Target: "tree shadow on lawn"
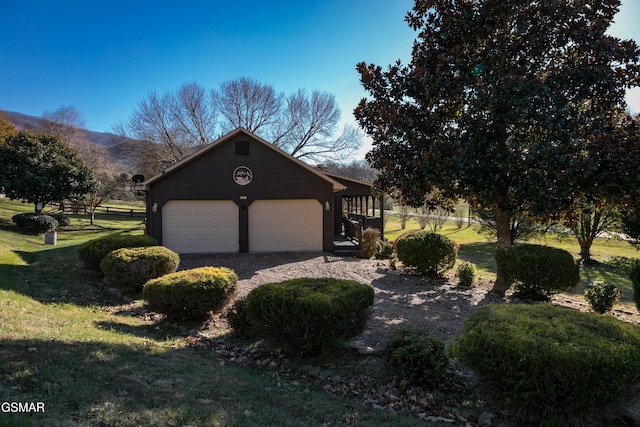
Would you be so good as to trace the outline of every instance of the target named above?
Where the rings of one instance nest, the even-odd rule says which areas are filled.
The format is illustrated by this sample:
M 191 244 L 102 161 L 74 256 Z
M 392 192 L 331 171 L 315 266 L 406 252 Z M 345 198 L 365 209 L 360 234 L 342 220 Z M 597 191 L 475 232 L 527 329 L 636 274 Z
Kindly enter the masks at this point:
M 208 352 L 182 346 L 170 348 L 151 343 L 118 344 L 99 341 L 67 342 L 52 340 L 6 340 L 0 340 L 0 389 L 6 402 L 44 402 L 44 412 L 25 414 L 0 412 L 0 425 L 114 425 L 127 426 L 150 425 L 334 425 L 340 423 L 345 410 L 345 400 L 315 389 L 298 390 L 299 385 L 289 385 L 286 380 L 261 371 L 242 368 L 223 363 Z M 368 410 L 362 410 L 363 422 L 376 425 Z M 401 425 L 407 418 L 399 417 L 398 421 L 384 425 Z
M 469 243 L 461 244 L 459 250 L 458 257 L 462 260 L 474 263 L 479 268 L 495 274 L 497 271 L 495 258 L 497 243 L 495 242 L 487 242 L 485 243 Z
M 123 296 L 113 292 L 103 283 L 102 276 L 98 273 L 84 268 L 76 254 L 76 246 L 52 247 L 34 252 L 13 251 L 25 264 L 0 264 L 0 288 L 13 291 L 31 298 L 42 303 L 70 303 L 81 306 L 108 305 L 122 304 L 126 300 Z

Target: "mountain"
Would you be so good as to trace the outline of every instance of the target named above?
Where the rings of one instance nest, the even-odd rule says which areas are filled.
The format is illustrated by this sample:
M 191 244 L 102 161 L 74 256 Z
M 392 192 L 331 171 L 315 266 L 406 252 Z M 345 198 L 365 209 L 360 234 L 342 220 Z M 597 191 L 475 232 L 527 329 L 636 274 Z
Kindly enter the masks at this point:
M 43 118 L 10 111 L 4 111 L 18 131 L 25 129 L 34 132 L 41 132 L 45 123 Z M 105 132 L 96 132 L 83 129 L 86 135 L 87 140 L 105 147 L 111 147 L 122 142 L 122 138 L 114 134 Z

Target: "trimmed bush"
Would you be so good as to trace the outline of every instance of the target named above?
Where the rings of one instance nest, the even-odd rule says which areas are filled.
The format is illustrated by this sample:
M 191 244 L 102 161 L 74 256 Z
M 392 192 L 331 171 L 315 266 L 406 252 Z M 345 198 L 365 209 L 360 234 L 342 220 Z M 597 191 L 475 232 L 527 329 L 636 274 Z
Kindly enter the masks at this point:
M 362 330 L 374 300 L 374 292 L 372 287 L 354 281 L 329 278 L 300 278 L 277 283 L 266 284 L 252 290 L 246 298 L 246 314 L 254 335 L 270 339 L 281 345 L 287 353 L 299 355 L 314 355 L 340 345 L 342 339 L 355 335 Z
M 63 213 L 59 212 L 60 213 L 50 213 L 46 214 L 54 218 L 58 223 L 58 227 L 60 228 L 65 227 L 70 225 L 70 220 L 68 216 Z
M 362 236 L 362 246 L 364 253 L 363 258 L 368 259 L 372 258 L 377 252 L 377 243 L 380 238 L 380 234 L 379 230 L 372 228 L 368 228 L 363 231 Z
M 147 281 L 176 271 L 180 260 L 178 254 L 162 246 L 152 246 L 148 247 L 128 248 L 117 249 L 111 252 L 104 257 L 100 264 L 100 268 L 108 282 L 115 286 L 125 290 L 137 292 L 142 290 L 143 286 Z
M 476 276 L 476 268 L 474 264 L 469 262 L 463 261 L 465 262 L 460 263 L 456 270 L 455 276 L 459 279 L 459 285 L 471 287 L 475 284 Z
M 419 231 L 400 235 L 394 244 L 397 254 L 397 258 L 407 267 L 412 267 L 417 269 L 421 273 L 436 274 L 440 274 L 454 266 L 457 254 L 457 247 L 455 243 L 445 236 L 435 233 L 423 231 Z
M 79 246 L 77 252 L 79 257 L 86 267 L 100 272 L 100 264 L 103 258 L 112 251 L 117 249 L 139 247 L 158 246 L 158 241 L 148 235 L 110 235 L 91 240 L 84 243 Z
M 582 312 L 546 303 L 532 305 L 512 304 L 482 306 L 464 322 L 464 329 L 450 349 L 452 354 L 475 371 L 488 392 L 521 419 L 524 425 L 558 426 L 575 425 L 603 425 L 594 420 L 607 405 L 616 403 L 623 397 L 640 373 L 640 327 L 611 317 Z
M 442 341 L 436 338 L 427 336 L 420 331 L 412 330 L 399 330 L 394 332 L 385 347 L 387 366 L 390 372 L 411 384 L 429 388 L 436 386 L 444 379 L 446 370 L 449 364 Z
M 387 241 L 379 240 L 376 244 L 376 252 L 375 259 L 390 259 L 393 255 L 393 244 Z
M 607 313 L 611 311 L 615 302 L 619 299 L 620 293 L 618 289 L 613 285 L 607 284 L 603 281 L 594 281 L 585 287 L 584 295 L 591 309 L 595 312 L 601 314 Z
M 172 319 L 183 320 L 200 320 L 206 318 L 211 311 L 218 311 L 222 309 L 237 290 L 237 276 L 233 270 L 223 267 L 202 267 L 193 269 L 181 271 L 150 280 L 143 285 L 142 296 L 152 309 L 167 315 Z
M 12 221 L 23 231 L 30 234 L 39 234 L 55 230 L 58 226 L 58 222 L 54 217 L 45 214 L 27 213 L 17 214 L 12 217 Z
M 246 307 L 246 299 L 243 298 L 236 301 L 231 308 L 227 311 L 226 316 L 229 325 L 233 330 L 234 334 L 241 337 L 246 337 L 250 336 L 251 330 L 251 324 L 248 319 Z
M 630 266 L 629 270 L 630 278 L 632 282 L 633 290 L 633 296 L 636 307 L 640 312 L 640 260 L 635 260 Z
M 515 283 L 515 288 L 519 296 L 536 300 L 548 300 L 550 296 L 575 286 L 579 280 L 579 267 L 570 253 L 565 250 L 546 246 L 529 244 L 523 244 L 497 249 L 496 254 L 496 260 L 498 275 L 510 285 Z

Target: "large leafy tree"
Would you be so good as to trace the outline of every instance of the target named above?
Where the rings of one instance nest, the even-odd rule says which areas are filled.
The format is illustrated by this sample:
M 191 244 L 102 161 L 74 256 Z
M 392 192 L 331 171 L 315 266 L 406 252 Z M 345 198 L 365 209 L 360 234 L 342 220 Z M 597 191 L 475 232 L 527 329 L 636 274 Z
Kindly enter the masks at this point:
M 5 195 L 12 199 L 20 199 L 34 204 L 37 212 L 37 205 L 43 206 L 47 203 L 61 201 L 68 198 L 78 198 L 91 191 L 95 184 L 92 172 L 79 157 L 73 149 L 67 147 L 59 141 L 57 137 L 46 134 L 36 134 L 26 131 L 22 131 L 5 139 L 5 144 L 0 145 L 0 188 L 4 188 Z
M 357 67 L 363 86 L 371 97 L 361 101 L 355 111 L 356 118 L 373 140 L 373 148 L 367 158 L 380 173 L 378 183 L 381 187 L 399 189 L 405 199 L 418 206 L 435 187 L 447 198 L 463 198 L 495 212 L 498 246 L 510 246 L 510 219 L 518 212 L 540 217 L 552 216 L 570 208 L 579 194 L 594 187 L 602 173 L 590 157 L 599 153 L 590 147 L 595 141 L 609 153 L 625 153 L 609 147 L 624 143 L 618 136 L 609 138 L 611 125 L 625 108 L 625 88 L 640 85 L 640 50 L 634 41 L 625 41 L 609 36 L 606 32 L 619 8 L 619 0 L 550 0 L 544 1 L 516 0 L 506 1 L 484 0 L 416 0 L 406 19 L 409 25 L 419 32 L 413 47 L 411 62 L 406 66 L 398 62 L 385 70 L 373 64 L 359 63 Z

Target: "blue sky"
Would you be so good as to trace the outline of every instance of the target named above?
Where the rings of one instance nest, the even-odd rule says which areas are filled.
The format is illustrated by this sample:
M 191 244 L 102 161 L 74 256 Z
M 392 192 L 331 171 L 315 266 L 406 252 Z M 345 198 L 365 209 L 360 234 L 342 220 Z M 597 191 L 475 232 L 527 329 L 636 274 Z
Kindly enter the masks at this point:
M 360 60 L 386 66 L 397 59 L 408 60 L 415 34 L 402 19 L 414 3 L 410 0 L 244 1 L 166 1 L 128 0 L 58 1 L 10 0 L 0 7 L 0 109 L 38 116 L 63 106 L 74 106 L 82 113 L 88 130 L 110 131 L 113 124 L 127 119 L 139 101 L 152 92 L 164 93 L 194 81 L 207 88 L 217 88 L 221 82 L 245 75 L 287 93 L 303 88 L 334 93 L 341 108 L 344 121 L 355 125 L 351 112 L 365 92 L 360 85 L 355 66 Z M 640 0 L 623 0 L 621 10 L 610 33 L 619 37 L 640 40 Z M 640 111 L 640 88 L 627 98 L 634 111 Z

